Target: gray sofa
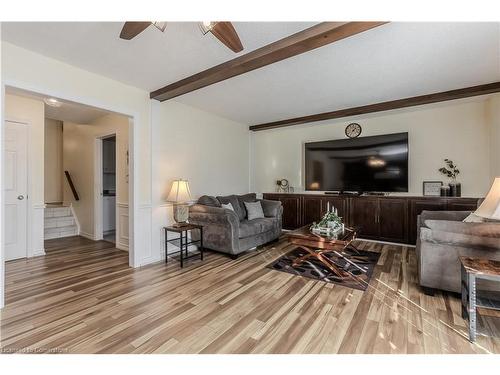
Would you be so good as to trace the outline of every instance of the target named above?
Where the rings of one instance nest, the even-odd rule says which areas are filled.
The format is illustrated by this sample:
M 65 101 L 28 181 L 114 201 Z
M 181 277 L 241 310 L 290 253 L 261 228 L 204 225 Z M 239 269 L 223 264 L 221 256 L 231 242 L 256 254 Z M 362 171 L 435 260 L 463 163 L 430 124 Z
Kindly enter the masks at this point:
M 418 232 L 416 250 L 419 282 L 426 294 L 433 294 L 434 288 L 459 293 L 461 289 L 461 274 L 459 256 L 467 256 L 500 260 L 500 223 L 491 222 L 477 223 L 467 223 L 461 222 L 472 212 L 466 211 L 423 211 L 417 218 Z
M 189 208 L 189 223 L 203 225 L 203 241 L 204 247 L 228 254 L 235 258 L 242 252 L 278 239 L 282 230 L 282 210 L 281 202 L 268 200 L 257 200 L 255 194 L 212 197 L 206 195 L 199 198 L 198 202 Z M 262 206 L 265 217 L 251 220 L 247 220 L 247 214 L 244 202 L 251 202 L 260 201 Z M 221 203 L 232 203 L 234 211 L 221 207 Z M 192 234 L 197 240 L 195 233 Z

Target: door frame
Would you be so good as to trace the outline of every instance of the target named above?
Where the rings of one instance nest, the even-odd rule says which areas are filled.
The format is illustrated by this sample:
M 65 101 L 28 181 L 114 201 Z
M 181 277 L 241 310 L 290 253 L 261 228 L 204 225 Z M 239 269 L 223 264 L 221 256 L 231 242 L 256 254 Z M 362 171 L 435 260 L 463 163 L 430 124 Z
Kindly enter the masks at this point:
M 96 135 L 94 141 L 94 240 L 103 240 L 104 236 L 103 231 L 103 197 L 102 193 L 103 189 L 103 140 L 112 137 L 117 137 L 116 131 L 112 131 Z M 115 245 L 118 245 L 118 226 L 115 219 L 116 234 Z M 115 218 L 118 218 L 118 205 L 115 200 Z M 116 147 L 115 152 L 115 171 L 117 161 L 116 154 L 118 150 Z
M 141 256 L 136 250 L 140 242 L 147 249 L 151 249 L 150 237 L 152 228 L 149 223 L 136 220 L 136 215 L 142 215 L 152 207 L 150 202 L 140 202 L 139 189 L 139 182 L 136 176 L 140 170 L 137 150 L 139 146 L 139 126 L 145 126 L 143 122 L 148 121 L 148 139 L 150 143 L 152 135 L 149 118 L 141 115 L 139 111 L 132 111 L 126 106 L 122 104 L 111 104 L 103 98 L 91 98 L 87 96 L 61 90 L 48 89 L 44 86 L 39 86 L 35 84 L 17 80 L 5 79 L 0 86 L 0 106 L 2 110 L 0 114 L 1 125 L 0 138 L 0 146 L 4 139 L 3 132 L 4 128 L 3 123 L 7 119 L 4 115 L 6 87 L 15 88 L 39 93 L 47 96 L 91 106 L 127 117 L 129 121 L 128 129 L 129 139 L 128 143 L 129 157 L 129 177 L 128 181 L 129 201 L 128 209 L 129 213 L 129 244 L 128 248 L 129 256 L 129 266 L 133 268 L 146 264 L 152 256 Z M 0 309 L 4 306 L 5 288 L 5 262 L 3 241 L 4 237 L 3 224 L 1 226 L 0 251 Z M 3 205 L 4 200 L 2 188 L 0 191 L 2 198 L 0 204 L 0 211 L 1 223 L 5 221 Z M 0 152 L 1 166 L 3 174 L 3 152 Z M 152 157 L 148 162 L 152 164 Z M 1 182 L 3 183 L 3 175 Z
M 31 165 L 32 149 L 31 145 L 32 141 L 32 127 L 30 121 L 10 116 L 6 116 L 2 122 L 2 143 L 1 147 L 2 179 L 3 183 L 5 180 L 5 150 L 3 147 L 3 143 L 5 140 L 5 123 L 8 122 L 24 125 L 26 129 L 27 136 L 26 143 L 26 174 L 27 172 L 26 181 L 27 185 L 26 194 L 26 229 L 25 233 L 26 241 L 26 245 L 25 254 L 27 258 L 42 254 L 35 253 L 35 249 L 33 249 L 34 240 L 33 235 L 33 219 L 35 215 L 33 211 L 39 208 L 31 205 L 31 175 L 32 167 Z M 1 208 L 2 212 L 2 224 L 1 228 L 2 232 L 2 241 L 5 239 L 4 233 L 5 229 L 5 222 L 4 217 L 5 194 L 2 182 L 2 187 L 1 191 L 2 197 L 2 204 Z M 1 261 L 5 262 L 5 258 L 3 256 Z M 2 242 L 2 253 L 4 248 L 3 242 Z

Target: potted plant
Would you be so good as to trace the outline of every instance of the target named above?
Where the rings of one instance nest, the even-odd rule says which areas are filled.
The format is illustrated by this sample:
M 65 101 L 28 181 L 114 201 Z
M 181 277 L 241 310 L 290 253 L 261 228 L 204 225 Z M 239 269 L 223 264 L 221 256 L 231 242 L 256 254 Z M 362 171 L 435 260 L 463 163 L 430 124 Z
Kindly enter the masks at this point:
M 439 172 L 447 177 L 451 180 L 449 184 L 450 188 L 450 195 L 456 197 L 461 197 L 461 184 L 456 181 L 457 177 L 460 173 L 460 171 L 452 160 L 446 158 L 445 160 L 444 158 L 445 166 L 438 169 Z

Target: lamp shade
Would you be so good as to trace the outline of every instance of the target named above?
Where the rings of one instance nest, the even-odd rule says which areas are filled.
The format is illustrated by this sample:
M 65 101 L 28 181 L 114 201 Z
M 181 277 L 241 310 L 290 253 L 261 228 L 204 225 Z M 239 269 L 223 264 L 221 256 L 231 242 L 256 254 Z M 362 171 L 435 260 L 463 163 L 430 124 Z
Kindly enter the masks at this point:
M 180 179 L 181 180 L 175 180 L 172 185 L 170 192 L 167 198 L 167 201 L 172 202 L 179 203 L 183 203 L 187 202 L 191 200 L 191 196 L 188 181 Z
M 494 181 L 492 186 L 485 199 L 475 213 L 476 215 L 484 218 L 496 220 L 500 220 L 500 177 L 496 177 Z

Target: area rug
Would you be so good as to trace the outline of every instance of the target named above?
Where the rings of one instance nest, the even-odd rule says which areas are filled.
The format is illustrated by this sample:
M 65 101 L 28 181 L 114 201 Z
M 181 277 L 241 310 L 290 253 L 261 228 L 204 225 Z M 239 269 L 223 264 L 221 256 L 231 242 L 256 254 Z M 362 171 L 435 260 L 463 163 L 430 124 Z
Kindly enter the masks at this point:
M 321 262 L 314 258 L 308 259 L 298 266 L 292 267 L 292 264 L 295 259 L 307 254 L 306 251 L 300 248 L 295 248 L 266 267 L 268 268 L 313 279 L 344 286 L 350 288 L 361 290 L 366 290 L 373 273 L 374 268 L 378 261 L 380 253 L 371 252 L 359 250 L 357 255 L 349 258 L 351 262 L 346 261 L 344 258 L 335 256 L 330 254 L 325 254 L 329 261 L 346 272 L 347 277 L 340 277 L 335 274 Z M 355 254 L 348 252 L 349 256 Z

